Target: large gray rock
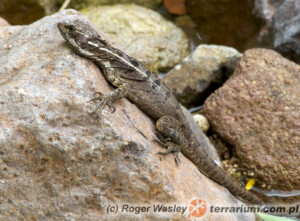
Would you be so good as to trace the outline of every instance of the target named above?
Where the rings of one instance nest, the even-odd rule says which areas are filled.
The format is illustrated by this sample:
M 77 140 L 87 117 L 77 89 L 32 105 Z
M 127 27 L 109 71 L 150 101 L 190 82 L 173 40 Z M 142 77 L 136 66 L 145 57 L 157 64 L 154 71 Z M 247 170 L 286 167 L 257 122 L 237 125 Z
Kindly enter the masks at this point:
M 278 9 L 274 15 L 272 19 L 272 25 L 273 23 L 272 29 L 274 33 L 274 48 L 285 56 L 299 63 L 300 63 L 300 5 L 300 1 L 286 0 Z
M 105 109 L 101 118 L 95 119 L 89 115 L 94 106 L 88 103 L 96 90 L 107 94 L 111 89 L 98 68 L 91 61 L 77 55 L 67 47 L 56 26 L 57 22 L 66 19 L 86 19 L 86 17 L 73 10 L 69 10 L 47 17 L 28 26 L 1 27 L 0 32 L 0 107 L 0 220 L 110 220 L 114 219 L 125 220 L 186 220 L 190 212 L 178 213 L 153 212 L 153 205 L 158 204 L 187 206 L 192 199 L 201 199 L 207 202 L 207 211 L 202 220 L 254 220 L 253 214 L 224 214 L 208 212 L 210 205 L 240 206 L 241 202 L 237 200 L 224 188 L 202 175 L 192 163 L 181 155 L 181 166 L 176 166 L 172 155 L 164 157 L 155 154 L 163 149 L 153 142 L 154 134 L 154 123 L 134 105 L 125 99 L 116 102 L 117 109 L 115 113 Z M 121 212 L 114 214 L 107 214 L 108 206 L 118 205 L 119 209 L 124 204 L 136 206 L 150 206 L 150 211 L 137 214 Z M 208 147 L 209 143 L 200 135 L 203 145 Z
M 300 31 L 300 1 L 290 0 L 255 0 L 255 6 L 254 11 L 256 16 L 261 18 L 265 22 L 265 27 L 261 31 L 259 35 L 258 41 L 263 47 L 267 47 L 272 48 L 279 52 L 286 57 L 300 64 L 300 40 L 299 35 Z
M 185 105 L 189 105 L 203 102 L 210 92 L 218 86 L 221 86 L 224 80 L 233 73 L 235 67 L 242 55 L 235 49 L 228 47 L 212 45 L 200 45 L 187 57 L 183 61 L 182 63 L 176 66 L 163 78 L 163 82 L 171 89 L 173 93 L 180 102 Z
M 81 12 L 88 16 L 98 28 L 102 30 L 112 41 L 116 42 L 119 47 L 130 55 L 135 57 L 153 70 L 157 71 L 158 70 L 165 71 L 176 65 L 178 63 L 188 54 L 189 50 L 188 40 L 182 30 L 172 23 L 166 20 L 159 14 L 155 11 L 138 6 L 129 4 L 125 5 L 104 6 L 86 9 Z
M 300 72 L 299 65 L 289 61 L 274 51 L 265 49 L 254 49 L 246 52 L 232 77 L 219 89 L 206 100 L 204 110 L 207 117 L 211 123 L 214 130 L 228 143 L 234 148 L 240 164 L 240 171 L 246 171 L 256 180 L 258 185 L 269 189 L 294 190 L 300 189 L 300 163 L 299 159 L 300 143 Z
M 254 3 L 254 14 L 265 21 L 267 21 L 272 18 L 274 14 L 277 10 L 286 0 L 255 0 Z

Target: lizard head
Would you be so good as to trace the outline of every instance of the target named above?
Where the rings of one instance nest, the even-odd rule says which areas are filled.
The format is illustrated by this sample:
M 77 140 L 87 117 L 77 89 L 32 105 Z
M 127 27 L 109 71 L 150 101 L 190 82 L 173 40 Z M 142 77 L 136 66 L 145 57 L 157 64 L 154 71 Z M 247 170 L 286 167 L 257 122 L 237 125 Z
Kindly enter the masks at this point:
M 77 19 L 75 20 L 65 20 L 58 23 L 57 26 L 61 34 L 65 40 L 68 45 L 76 52 L 81 55 L 88 56 L 86 57 L 90 56 L 91 52 L 93 46 L 99 48 L 103 47 L 107 47 L 108 43 L 100 37 L 100 35 L 89 25 L 87 21 Z

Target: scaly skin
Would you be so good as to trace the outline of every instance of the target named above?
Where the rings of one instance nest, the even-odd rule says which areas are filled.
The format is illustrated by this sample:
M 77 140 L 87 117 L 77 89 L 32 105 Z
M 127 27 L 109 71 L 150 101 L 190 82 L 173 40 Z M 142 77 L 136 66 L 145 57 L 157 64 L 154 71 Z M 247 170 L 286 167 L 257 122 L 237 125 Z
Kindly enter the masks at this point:
M 70 21 L 65 21 L 58 23 L 58 28 L 61 34 L 70 48 L 79 55 L 92 60 L 103 72 L 107 80 L 115 86 L 115 90 L 105 95 L 98 92 L 100 96 L 93 99 L 93 101 L 100 101 L 99 105 L 95 111 L 101 112 L 106 105 L 115 110 L 113 103 L 115 100 L 126 97 L 134 103 L 151 118 L 156 121 L 156 128 L 163 136 L 157 142 L 168 148 L 168 152 L 175 152 L 179 150 L 189 159 L 205 174 L 210 178 L 227 188 L 233 195 L 253 203 L 262 203 L 261 199 L 252 193 L 246 190 L 237 182 L 218 166 L 207 154 L 198 142 L 190 127 L 188 122 L 183 113 L 180 105 L 170 91 L 156 75 L 154 74 L 141 63 L 117 49 L 101 38 L 97 32 L 85 21 L 81 20 L 74 20 Z

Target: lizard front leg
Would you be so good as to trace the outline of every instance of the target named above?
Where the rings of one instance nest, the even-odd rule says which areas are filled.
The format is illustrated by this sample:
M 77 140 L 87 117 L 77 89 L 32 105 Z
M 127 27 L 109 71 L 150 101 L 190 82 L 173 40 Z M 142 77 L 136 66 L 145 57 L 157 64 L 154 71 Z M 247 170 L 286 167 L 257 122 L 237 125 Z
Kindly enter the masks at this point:
M 156 154 L 165 155 L 166 155 L 170 153 L 173 153 L 175 158 L 176 163 L 179 164 L 180 162 L 178 155 L 181 150 L 182 141 L 180 137 L 180 135 L 178 131 L 179 127 L 178 123 L 176 119 L 170 116 L 162 116 L 156 123 L 156 128 L 159 132 L 158 136 L 159 140 L 153 140 L 156 142 L 160 144 L 164 147 L 167 147 L 167 150 L 164 152 L 160 152 Z M 162 138 L 161 134 L 165 137 L 167 138 Z
M 128 95 L 131 91 L 129 86 L 121 77 L 116 74 L 114 70 L 109 70 L 105 71 L 105 76 L 107 80 L 113 84 L 117 88 L 107 94 L 104 94 L 100 92 L 96 92 L 95 94 L 100 95 L 89 102 L 101 101 L 92 113 L 93 114 L 94 114 L 99 110 L 101 114 L 106 104 L 111 110 L 112 108 L 113 112 L 115 111 L 115 107 L 113 103 L 115 100 L 123 98 L 128 96 Z

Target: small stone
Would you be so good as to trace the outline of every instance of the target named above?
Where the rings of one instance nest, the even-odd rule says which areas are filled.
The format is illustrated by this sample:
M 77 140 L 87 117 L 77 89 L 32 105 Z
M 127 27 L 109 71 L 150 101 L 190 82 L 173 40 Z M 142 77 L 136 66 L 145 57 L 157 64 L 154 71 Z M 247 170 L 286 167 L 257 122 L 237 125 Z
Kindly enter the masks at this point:
M 215 89 L 216 85 L 221 86 L 223 82 L 222 79 L 225 79 L 232 74 L 236 66 L 242 55 L 236 50 L 229 47 L 213 45 L 200 45 L 187 57 L 183 61 L 180 66 L 174 68 L 163 78 L 163 82 L 168 86 L 179 101 L 186 106 L 190 106 L 194 104 L 203 102 L 210 91 Z
M 193 117 L 196 122 L 202 131 L 205 133 L 209 130 L 210 125 L 209 122 L 205 116 L 201 114 L 196 114 L 194 115 L 193 116 Z
M 163 1 L 164 5 L 169 12 L 171 14 L 178 15 L 182 15 L 186 14 L 186 11 L 185 0 L 165 0 Z
M 9 26 L 10 25 L 4 18 L 0 17 L 0 27 Z

